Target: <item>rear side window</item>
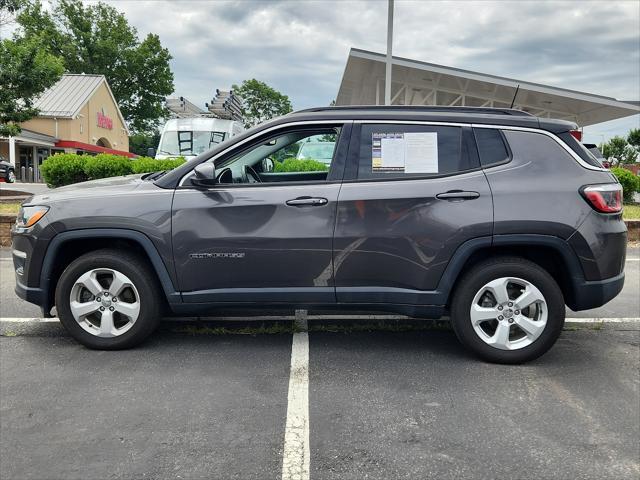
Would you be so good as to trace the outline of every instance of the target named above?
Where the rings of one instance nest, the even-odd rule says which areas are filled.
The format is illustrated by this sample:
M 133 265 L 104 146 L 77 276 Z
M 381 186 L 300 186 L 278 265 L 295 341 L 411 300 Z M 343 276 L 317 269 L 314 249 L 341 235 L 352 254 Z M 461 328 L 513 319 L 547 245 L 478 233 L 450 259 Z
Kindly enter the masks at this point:
M 379 179 L 425 177 L 457 173 L 479 167 L 469 157 L 460 127 L 416 125 L 382 124 L 363 124 L 361 128 L 361 138 L 358 162 L 358 179 Z
M 570 132 L 564 132 L 557 135 L 562 139 L 562 141 L 565 143 L 583 160 L 589 164 L 595 167 L 603 168 L 601 161 L 597 158 L 580 142 L 573 137 Z
M 503 136 L 500 130 L 491 128 L 474 128 L 474 134 L 477 146 L 481 164 L 485 167 L 505 162 L 510 159 L 510 154 L 505 143 Z

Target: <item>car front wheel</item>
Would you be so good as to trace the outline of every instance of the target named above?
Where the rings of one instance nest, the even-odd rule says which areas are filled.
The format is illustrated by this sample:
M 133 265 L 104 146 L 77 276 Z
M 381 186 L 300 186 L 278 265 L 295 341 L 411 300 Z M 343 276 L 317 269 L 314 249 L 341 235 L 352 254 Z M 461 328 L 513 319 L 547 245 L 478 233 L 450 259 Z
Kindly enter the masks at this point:
M 457 336 L 462 343 L 476 354 L 487 361 L 510 364 L 521 363 L 535 359 L 550 349 L 560 335 L 564 322 L 565 312 L 563 295 L 555 280 L 537 264 L 521 258 L 514 257 L 493 259 L 477 265 L 462 278 L 454 294 L 451 309 L 452 325 Z
M 56 291 L 56 306 L 61 322 L 67 330 L 77 341 L 90 348 L 110 350 L 130 348 L 140 343 L 151 334 L 158 324 L 161 316 L 161 299 L 158 295 L 159 288 L 155 279 L 155 274 L 141 258 L 118 250 L 100 250 L 83 255 L 71 263 L 61 275 Z

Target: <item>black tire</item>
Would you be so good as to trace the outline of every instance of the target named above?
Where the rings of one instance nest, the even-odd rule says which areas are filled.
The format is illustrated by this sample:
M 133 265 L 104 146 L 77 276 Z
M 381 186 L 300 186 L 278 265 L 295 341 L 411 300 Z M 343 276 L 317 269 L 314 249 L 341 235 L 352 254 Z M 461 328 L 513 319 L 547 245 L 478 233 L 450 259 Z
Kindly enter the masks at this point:
M 82 344 L 92 349 L 109 350 L 117 350 L 131 348 L 143 342 L 156 328 L 161 320 L 163 300 L 160 295 L 162 291 L 158 283 L 155 273 L 149 266 L 145 260 L 136 255 L 118 250 L 103 249 L 85 254 L 73 261 L 63 272 L 58 282 L 55 295 L 56 307 L 60 321 L 72 337 Z M 90 270 L 104 268 L 115 270 L 127 276 L 135 286 L 139 297 L 140 309 L 137 319 L 130 329 L 121 335 L 109 338 L 102 338 L 94 335 L 84 330 L 75 319 L 70 309 L 70 297 L 72 288 L 80 276 Z
M 451 305 L 451 320 L 453 329 L 461 343 L 481 358 L 490 362 L 505 364 L 518 364 L 533 360 L 544 354 L 554 345 L 562 330 L 565 318 L 565 308 L 564 299 L 561 289 L 548 272 L 535 263 L 519 257 L 498 257 L 481 263 L 475 266 L 460 279 L 453 295 Z M 472 326 L 470 310 L 475 296 L 488 282 L 504 277 L 515 277 L 528 281 L 542 293 L 547 305 L 547 323 L 539 337 L 529 345 L 516 350 L 502 350 L 490 345 L 481 339 Z
M 9 183 L 15 183 L 16 179 L 15 175 L 15 171 L 13 169 L 9 169 L 7 172 L 6 177 L 6 182 Z

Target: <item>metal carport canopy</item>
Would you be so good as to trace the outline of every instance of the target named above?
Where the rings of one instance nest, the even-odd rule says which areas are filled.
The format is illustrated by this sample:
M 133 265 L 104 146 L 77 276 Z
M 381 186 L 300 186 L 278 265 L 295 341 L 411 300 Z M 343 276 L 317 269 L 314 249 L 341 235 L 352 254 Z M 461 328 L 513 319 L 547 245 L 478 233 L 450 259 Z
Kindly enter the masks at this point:
M 465 70 L 397 57 L 393 57 L 391 98 L 394 105 L 471 106 L 505 108 L 510 107 L 515 96 L 514 107 L 542 117 L 570 120 L 583 127 L 640 113 L 640 103 L 636 101 L 619 101 L 614 98 Z M 385 54 L 351 48 L 336 100 L 336 105 L 384 105 L 385 67 Z

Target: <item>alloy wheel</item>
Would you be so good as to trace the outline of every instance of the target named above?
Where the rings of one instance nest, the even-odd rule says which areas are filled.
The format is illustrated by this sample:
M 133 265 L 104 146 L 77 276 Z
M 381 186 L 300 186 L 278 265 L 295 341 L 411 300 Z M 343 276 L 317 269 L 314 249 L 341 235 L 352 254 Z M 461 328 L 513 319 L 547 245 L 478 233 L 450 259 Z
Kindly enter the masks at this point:
M 484 285 L 475 295 L 470 309 L 470 319 L 475 333 L 486 343 L 497 349 L 506 350 L 517 350 L 528 346 L 538 339 L 544 330 L 547 323 L 548 309 L 546 300 L 540 290 L 531 283 L 524 279 L 512 277 L 503 277 L 491 281 Z
M 127 276 L 116 270 L 108 268 L 96 268 L 85 273 L 76 280 L 71 290 L 69 306 L 73 317 L 84 330 L 93 335 L 104 338 L 116 337 L 124 334 L 132 328 L 140 314 L 140 297 L 134 284 Z

